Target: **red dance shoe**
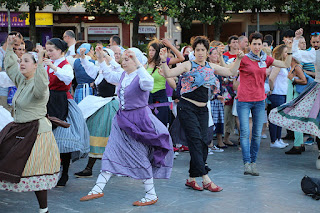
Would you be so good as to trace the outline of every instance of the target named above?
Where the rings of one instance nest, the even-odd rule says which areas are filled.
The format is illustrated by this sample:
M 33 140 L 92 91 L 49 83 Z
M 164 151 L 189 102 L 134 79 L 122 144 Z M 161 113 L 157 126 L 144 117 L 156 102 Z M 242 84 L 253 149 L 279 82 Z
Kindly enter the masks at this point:
M 204 184 L 203 182 L 203 188 L 212 192 L 219 192 L 223 190 L 223 188 L 218 186 L 217 186 L 214 188 L 212 188 L 212 182 L 211 182 L 207 184 Z
M 104 193 L 98 193 L 100 194 L 95 194 L 87 195 L 81 198 L 80 201 L 86 201 L 99 198 L 104 196 Z
M 173 151 L 176 152 L 180 151 L 179 150 L 178 148 L 174 147 L 173 146 Z
M 158 200 L 158 198 L 154 199 L 156 200 L 151 200 L 144 198 L 143 199 L 145 200 L 136 201 L 132 204 L 135 206 L 144 206 L 151 205 L 155 204 Z
M 186 146 L 182 145 L 179 149 L 180 152 L 189 151 L 189 148 Z
M 188 179 L 187 178 L 186 183 L 185 185 L 194 189 L 194 190 L 203 191 L 203 188 L 199 186 L 196 186 L 196 181 L 191 181 L 190 183 Z

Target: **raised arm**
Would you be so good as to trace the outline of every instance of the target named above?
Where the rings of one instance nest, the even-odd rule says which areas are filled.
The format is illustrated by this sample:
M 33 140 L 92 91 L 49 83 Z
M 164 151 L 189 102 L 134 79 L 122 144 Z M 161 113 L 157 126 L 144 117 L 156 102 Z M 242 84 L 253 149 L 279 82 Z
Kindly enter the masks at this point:
M 120 81 L 120 77 L 121 79 L 122 72 L 116 72 L 112 71 L 112 69 L 111 65 L 107 65 L 105 58 L 107 56 L 105 56 L 103 51 L 101 47 L 96 47 L 96 54 L 99 64 L 99 70 L 101 70 L 103 74 L 105 80 L 110 83 L 113 84 L 118 84 Z
M 49 83 L 48 75 L 47 72 L 44 67 L 43 62 L 43 56 L 45 51 L 42 51 L 38 53 L 38 62 L 37 69 L 34 76 L 35 85 L 34 83 L 33 93 L 34 97 L 38 98 L 39 99 L 45 96 L 49 89 L 48 87 Z
M 13 82 L 16 86 L 18 86 L 22 83 L 25 78 L 21 73 L 19 68 L 18 59 L 17 55 L 13 52 L 13 44 L 15 41 L 15 35 L 11 35 L 10 37 L 9 35 L 7 42 L 7 47 L 4 62 L 6 72 L 9 77 Z
M 163 73 L 163 74 L 165 77 L 166 78 L 174 77 L 178 76 L 183 73 L 189 71 L 191 68 L 191 63 L 188 61 L 183 63 L 179 66 L 172 69 L 169 68 L 166 61 L 167 57 L 167 50 L 166 48 L 162 48 L 159 53 L 161 60 L 161 66 Z
M 175 46 L 171 44 L 171 42 L 167 39 L 163 39 L 162 42 L 165 46 L 171 49 L 177 57 L 178 58 L 171 58 L 169 62 L 169 65 L 171 65 L 179 63 L 185 60 L 184 56 L 181 53 Z
M 212 68 L 214 68 L 215 72 L 215 74 L 222 76 L 228 77 L 229 76 L 235 76 L 237 75 L 237 71 L 239 68 L 241 60 L 244 56 L 244 53 L 241 51 L 240 50 L 237 54 L 237 58 L 235 62 L 234 62 L 232 67 L 231 68 L 225 67 L 223 67 L 219 65 L 213 63 L 209 63 Z
M 97 76 L 99 72 L 99 67 L 89 61 L 85 56 L 85 54 L 86 48 L 80 48 L 80 58 L 81 64 L 83 67 L 85 71 L 91 78 L 95 79 Z
M 311 63 L 315 64 L 316 60 L 316 50 L 313 48 L 312 47 L 310 51 L 300 50 L 298 47 L 300 37 L 303 35 L 303 29 L 301 28 L 295 32 L 295 37 L 293 43 L 292 51 L 293 53 L 293 57 L 299 59 L 299 62 L 304 63 Z
M 136 57 L 135 53 L 134 52 L 130 50 L 126 50 L 124 53 L 134 61 L 137 67 L 137 74 L 139 77 L 139 83 L 141 90 L 146 91 L 152 91 L 152 90 L 154 86 L 154 79 L 147 71 L 144 67 L 139 61 Z
M 277 60 L 275 59 L 272 64 L 274 66 L 281 68 L 286 68 L 290 67 L 292 59 L 292 41 L 288 39 L 284 40 L 285 44 L 287 47 L 288 54 L 285 61 Z
M 69 85 L 72 81 L 74 77 L 72 66 L 69 64 L 64 65 L 62 68 L 60 68 L 56 66 L 52 63 L 50 59 L 44 59 L 44 64 L 50 67 L 50 69 L 52 69 L 54 73 L 58 78 L 59 80 L 64 82 L 66 84 L 64 85 Z

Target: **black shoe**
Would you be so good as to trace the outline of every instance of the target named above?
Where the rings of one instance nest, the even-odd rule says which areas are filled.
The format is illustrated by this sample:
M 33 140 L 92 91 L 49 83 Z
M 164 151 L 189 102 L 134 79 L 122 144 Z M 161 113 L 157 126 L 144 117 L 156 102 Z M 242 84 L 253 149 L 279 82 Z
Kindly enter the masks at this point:
M 301 154 L 301 148 L 298 148 L 298 149 L 294 147 L 293 147 L 288 151 L 284 153 L 287 154 Z
M 62 175 L 57 184 L 56 187 L 65 187 L 68 180 L 68 175 Z
M 75 177 L 80 178 L 86 178 L 93 177 L 92 174 L 92 170 L 83 169 L 85 170 L 82 171 L 74 174 Z
M 281 139 L 285 140 L 294 140 L 294 135 L 290 135 L 288 133 L 286 136 Z

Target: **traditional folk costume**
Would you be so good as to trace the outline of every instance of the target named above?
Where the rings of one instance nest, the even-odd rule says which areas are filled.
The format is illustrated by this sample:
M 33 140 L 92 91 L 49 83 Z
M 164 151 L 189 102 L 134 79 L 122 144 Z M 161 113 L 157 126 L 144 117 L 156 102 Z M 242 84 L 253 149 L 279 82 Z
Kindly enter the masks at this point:
M 74 95 L 74 99 L 77 104 L 83 100 L 86 96 L 93 95 L 94 93 L 93 89 L 90 85 L 95 79 L 90 77 L 86 72 L 84 67 L 82 66 L 80 58 L 72 58 L 72 56 L 68 56 L 67 59 L 69 63 L 70 63 L 74 70 L 75 77 L 77 84 Z M 86 54 L 90 51 L 91 47 L 92 46 L 88 43 L 83 43 L 77 50 L 77 52 L 80 56 L 80 48 L 84 48 L 86 49 L 85 54 Z M 90 58 L 92 57 L 86 56 L 90 62 L 94 64 L 96 62 Z
M 17 62 L 17 57 L 12 49 L 7 51 L 5 58 L 6 70 L 9 77 L 18 88 L 13 100 L 14 114 L 14 121 L 5 127 L 0 134 L 0 189 L 5 190 L 18 192 L 33 191 L 41 191 L 51 189 L 57 184 L 59 171 L 60 167 L 59 150 L 52 132 L 52 127 L 50 121 L 45 117 L 47 113 L 46 107 L 49 97 L 48 80 L 48 76 L 43 66 L 39 64 L 34 77 L 28 80 L 23 76 L 19 70 Z
M 69 128 L 58 127 L 53 130 L 61 155 L 61 161 L 63 169 L 61 178 L 58 183 L 58 186 L 65 186 L 68 179 L 68 171 L 70 163 L 70 160 L 75 161 L 81 157 L 85 157 L 89 150 L 89 134 L 88 129 L 82 115 L 81 111 L 73 99 L 69 91 L 71 87 L 71 82 L 73 78 L 73 71 L 71 66 L 68 62 L 65 57 L 61 57 L 52 63 L 58 68 L 56 72 L 48 66 L 47 69 L 49 80 L 50 98 L 47 107 L 49 116 L 54 116 L 71 124 Z M 50 40 L 59 48 L 62 41 L 59 39 L 54 38 Z
M 78 105 L 82 112 L 87 124 L 89 130 L 90 136 L 90 148 L 88 164 L 84 170 L 75 174 L 76 177 L 92 177 L 92 169 L 97 159 L 101 159 L 105 150 L 109 137 L 111 129 L 112 121 L 117 112 L 119 108 L 119 102 L 115 96 L 115 85 L 108 83 L 103 77 L 102 70 L 99 73 L 100 67 L 95 65 L 91 63 L 86 59 L 80 59 L 81 63 L 89 77 L 96 79 L 95 82 L 97 90 L 97 96 L 88 96 L 81 101 Z M 121 66 L 113 59 L 110 63 L 110 69 L 114 72 L 123 72 Z
M 120 100 L 120 108 L 116 116 L 113 120 L 110 136 L 102 160 L 101 172 L 94 187 L 87 196 L 81 198 L 81 201 L 102 197 L 103 195 L 102 190 L 109 179 L 113 174 L 130 177 L 143 180 L 145 186 L 146 194 L 144 198 L 140 201 L 135 202 L 134 205 L 149 205 L 154 204 L 157 200 L 153 184 L 153 178 L 162 178 L 166 179 L 170 177 L 173 163 L 173 152 L 171 139 L 167 129 L 152 113 L 148 105 L 149 92 L 153 89 L 153 79 L 149 73 L 141 66 L 135 71 L 129 74 L 125 72 L 114 72 L 103 62 L 99 67 L 103 70 L 105 79 L 114 84 L 119 84 L 117 93 Z M 136 54 L 138 59 L 143 57 L 141 52 L 135 48 L 131 48 Z
M 316 65 L 316 73 L 314 82 L 310 83 L 299 96 L 295 98 L 290 102 L 284 104 L 272 110 L 269 116 L 269 121 L 277 125 L 293 131 L 306 133 L 317 136 L 317 140 L 319 152 L 319 156 L 317 162 L 317 168 L 320 169 L 320 104 L 320 50 L 316 50 L 312 48 L 310 51 L 299 50 L 298 47 L 299 40 L 294 39 L 293 46 L 293 57 L 300 62 L 307 63 L 312 63 Z

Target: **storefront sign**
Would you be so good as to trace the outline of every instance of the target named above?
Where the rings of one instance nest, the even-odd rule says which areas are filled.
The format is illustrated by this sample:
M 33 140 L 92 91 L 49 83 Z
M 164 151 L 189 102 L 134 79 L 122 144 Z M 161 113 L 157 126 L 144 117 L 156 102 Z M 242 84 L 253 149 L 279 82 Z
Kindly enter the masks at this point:
M 51 27 L 53 24 L 53 14 L 51 13 L 37 13 L 35 14 L 36 18 L 36 26 L 44 25 L 46 26 L 50 25 Z M 29 17 L 25 20 L 21 20 L 18 16 L 22 13 L 10 13 L 11 21 L 11 27 L 26 27 L 30 25 L 29 22 Z M 0 12 L 0 27 L 8 27 L 8 16 L 7 12 Z
M 119 28 L 117 27 L 89 27 L 88 30 L 88 34 L 110 34 L 114 35 L 115 34 L 119 34 Z
M 26 27 L 25 22 L 25 20 L 23 20 L 19 19 L 19 17 L 20 13 L 10 13 L 11 25 L 11 27 Z M 8 16 L 7 12 L 0 12 L 0 27 L 8 27 Z
M 51 25 L 52 27 L 53 23 L 53 14 L 51 13 L 37 13 L 35 14 L 36 22 L 36 26 L 43 25 L 47 25 L 45 26 Z M 29 22 L 29 15 L 27 19 L 26 17 L 25 23 L 26 25 L 30 25 Z
M 139 28 L 138 33 L 141 34 L 156 34 L 156 27 L 154 26 L 139 26 Z

